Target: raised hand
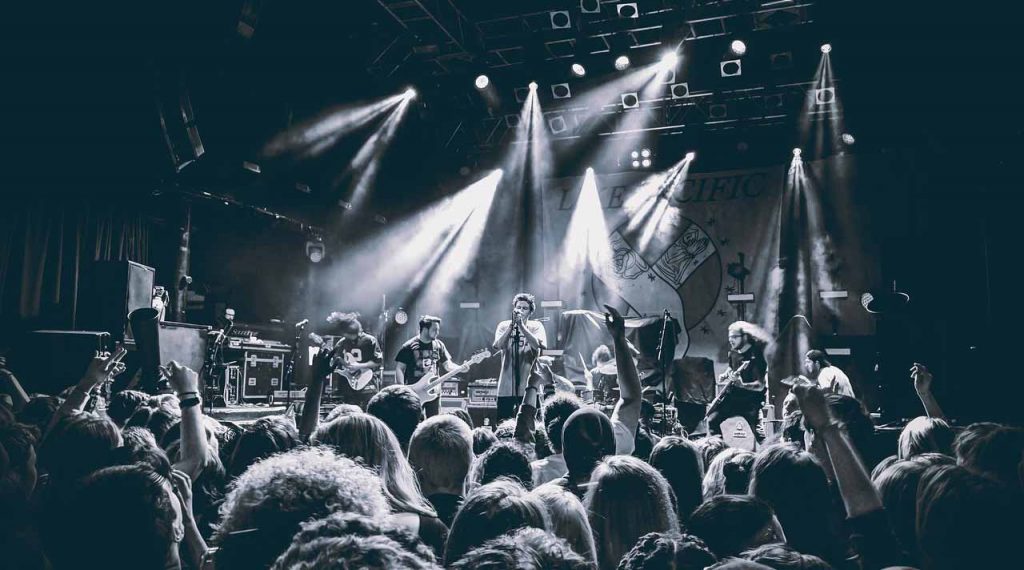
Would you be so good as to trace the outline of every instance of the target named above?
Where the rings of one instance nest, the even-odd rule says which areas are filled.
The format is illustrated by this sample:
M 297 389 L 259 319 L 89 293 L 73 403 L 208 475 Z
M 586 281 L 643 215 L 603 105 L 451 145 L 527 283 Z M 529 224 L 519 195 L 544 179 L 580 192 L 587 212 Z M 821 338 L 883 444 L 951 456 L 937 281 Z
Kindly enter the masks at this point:
M 791 391 L 796 397 L 806 423 L 813 430 L 818 430 L 823 428 L 832 422 L 832 416 L 827 402 L 822 391 L 816 386 L 806 384 L 802 383 L 798 383 L 793 386 Z
M 910 371 L 914 384 L 914 388 L 918 394 L 927 393 L 931 391 L 933 376 L 923 364 L 915 363 L 914 364 Z
M 127 351 L 123 347 L 119 347 L 114 354 L 106 352 L 98 352 L 89 363 L 80 383 L 81 388 L 87 391 L 107 380 L 112 376 L 124 371 L 125 368 L 121 361 Z
M 608 305 L 604 305 L 606 310 L 605 317 L 605 323 L 607 328 L 614 338 L 624 338 L 625 334 L 625 322 L 623 317 L 615 308 Z
M 176 361 L 172 361 L 165 367 L 167 374 L 169 383 L 171 387 L 176 393 L 181 394 L 191 392 L 199 393 L 199 385 L 198 374 L 188 367 L 181 364 Z

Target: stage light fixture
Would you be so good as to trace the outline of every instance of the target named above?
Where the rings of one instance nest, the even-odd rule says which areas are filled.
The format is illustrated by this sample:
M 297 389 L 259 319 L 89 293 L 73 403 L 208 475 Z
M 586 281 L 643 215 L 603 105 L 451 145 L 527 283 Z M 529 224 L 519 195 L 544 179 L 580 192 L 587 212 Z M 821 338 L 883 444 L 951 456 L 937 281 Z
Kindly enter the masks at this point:
M 588 14 L 596 14 L 600 13 L 601 9 L 601 5 L 600 0 L 580 0 L 580 9 L 581 13 Z
M 530 91 L 534 92 L 538 89 L 538 85 L 535 81 L 531 81 L 528 85 Z
M 257 174 L 261 174 L 261 166 L 257 163 L 249 161 L 243 161 L 243 167 L 244 169 Z
M 800 148 L 794 148 L 792 152 L 794 158 L 798 158 L 801 157 L 802 152 Z
M 306 242 L 306 254 L 308 259 L 313 263 L 318 263 L 322 261 L 325 255 L 325 246 L 320 238 L 315 238 Z
M 631 158 L 638 159 L 639 157 L 639 152 L 634 150 L 631 154 Z
M 636 160 L 632 161 L 632 166 L 635 168 L 639 168 L 640 166 L 640 162 L 639 160 Z
M 679 57 L 674 51 L 670 51 L 665 53 L 662 57 L 660 63 L 665 68 L 673 68 L 677 65 Z
M 770 64 L 770 69 L 774 71 L 787 70 L 793 68 L 793 57 L 791 52 L 781 52 L 777 53 L 774 53 L 769 56 Z
M 521 103 L 525 102 L 530 93 L 530 89 L 525 87 L 515 87 L 514 90 L 515 98 L 517 102 Z
M 406 100 L 410 100 L 414 99 L 417 95 L 417 93 L 415 89 L 411 87 L 405 91 L 403 95 Z
M 670 86 L 670 90 L 672 99 L 679 99 L 688 97 L 689 95 L 688 83 L 683 82 L 681 83 L 675 83 Z
M 617 11 L 620 18 L 630 18 L 635 19 L 639 17 L 639 13 L 637 3 L 633 2 L 621 2 L 616 5 Z
M 578 77 L 582 77 L 586 75 L 586 70 L 583 65 L 578 63 L 574 63 L 571 67 L 572 73 Z
M 639 100 L 638 96 L 636 92 L 629 93 L 625 93 L 621 95 L 621 102 L 623 109 L 633 109 L 639 107 Z
M 409 314 L 401 307 L 396 310 L 394 317 L 395 323 L 399 325 L 403 325 L 407 323 L 409 319 Z
M 738 59 L 733 60 L 728 60 L 720 62 L 720 73 L 722 77 L 734 77 L 742 75 L 742 61 Z
M 827 87 L 820 89 L 815 89 L 815 103 L 818 105 L 828 105 L 834 102 L 835 98 L 835 91 L 833 87 Z
M 691 151 L 686 153 L 685 158 L 688 161 L 693 161 L 695 158 L 695 152 Z
M 828 54 L 832 51 L 832 47 L 830 43 L 825 43 L 821 45 L 820 50 L 822 54 Z
M 644 168 L 647 168 L 651 166 L 651 164 L 652 164 L 650 159 L 643 159 L 641 163 Z
M 645 158 L 647 158 L 651 156 L 651 152 L 649 149 L 645 148 L 641 150 L 641 156 Z
M 738 56 L 742 56 L 746 53 L 747 47 L 743 41 L 739 40 L 733 40 L 730 45 L 730 50 L 734 55 Z
M 476 88 L 481 90 L 486 88 L 490 83 L 489 79 L 487 75 L 481 74 L 476 78 L 475 83 Z
M 708 117 L 713 120 L 721 120 L 726 118 L 728 114 L 728 108 L 726 104 L 722 103 L 718 103 L 709 105 L 708 110 Z
M 571 92 L 570 87 L 568 83 L 559 83 L 551 86 L 552 95 L 554 99 L 566 99 L 571 97 Z
M 564 116 L 560 115 L 556 115 L 548 119 L 548 124 L 552 134 L 559 134 L 565 132 L 567 129 L 567 127 Z
M 615 59 L 614 64 L 616 70 L 623 71 L 629 68 L 631 63 L 629 57 L 624 55 L 620 55 Z
M 843 142 L 848 145 L 853 145 L 855 142 L 855 138 L 852 134 L 848 133 L 843 133 L 841 137 Z
M 567 29 L 571 27 L 571 20 L 569 11 L 559 10 L 561 11 L 551 11 L 549 14 L 552 29 Z
M 505 117 L 505 122 L 507 127 L 511 128 L 515 128 L 520 124 L 521 120 L 520 115 L 516 114 L 506 114 Z

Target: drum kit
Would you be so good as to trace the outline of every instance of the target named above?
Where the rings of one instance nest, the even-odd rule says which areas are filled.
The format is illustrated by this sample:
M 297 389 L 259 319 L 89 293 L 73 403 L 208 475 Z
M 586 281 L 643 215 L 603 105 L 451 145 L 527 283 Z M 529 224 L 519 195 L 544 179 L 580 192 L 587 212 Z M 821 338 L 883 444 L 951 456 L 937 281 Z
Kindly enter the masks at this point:
M 617 380 L 618 374 L 615 361 L 610 361 L 590 370 L 592 381 L 592 389 L 585 385 L 577 385 L 577 393 L 585 402 L 596 406 L 610 416 L 620 396 Z M 651 420 L 651 427 L 656 431 L 663 434 L 673 434 L 679 432 L 678 411 L 672 403 L 671 398 L 664 395 L 658 387 L 645 387 L 643 393 L 643 398 L 654 404 L 655 413 Z

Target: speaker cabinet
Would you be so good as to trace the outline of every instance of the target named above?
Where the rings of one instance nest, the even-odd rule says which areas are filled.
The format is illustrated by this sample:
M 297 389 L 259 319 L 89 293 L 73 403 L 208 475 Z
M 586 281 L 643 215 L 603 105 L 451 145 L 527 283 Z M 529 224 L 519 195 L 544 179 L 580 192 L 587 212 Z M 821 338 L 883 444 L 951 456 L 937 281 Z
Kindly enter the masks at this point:
M 151 306 L 155 274 L 155 270 L 151 267 L 129 261 L 102 261 L 96 263 L 85 281 L 82 293 L 78 301 L 78 316 L 75 328 L 109 332 L 113 341 L 132 340 L 127 318 L 128 314 L 135 309 Z

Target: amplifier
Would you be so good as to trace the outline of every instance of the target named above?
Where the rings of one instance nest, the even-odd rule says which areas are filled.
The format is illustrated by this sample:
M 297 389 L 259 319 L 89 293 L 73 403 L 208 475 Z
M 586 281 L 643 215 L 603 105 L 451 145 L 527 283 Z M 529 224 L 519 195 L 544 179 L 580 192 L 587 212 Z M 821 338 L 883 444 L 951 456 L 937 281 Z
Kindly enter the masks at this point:
M 483 379 L 470 382 L 467 389 L 468 408 L 497 408 L 497 379 Z
M 467 409 L 467 399 L 464 392 L 460 391 L 461 382 L 457 380 L 451 380 L 442 383 L 439 396 L 439 409 L 441 413 L 451 410 L 458 409 Z
M 286 361 L 291 351 L 283 348 L 245 348 L 243 360 L 241 390 L 242 400 L 266 400 L 274 391 L 282 389 Z

